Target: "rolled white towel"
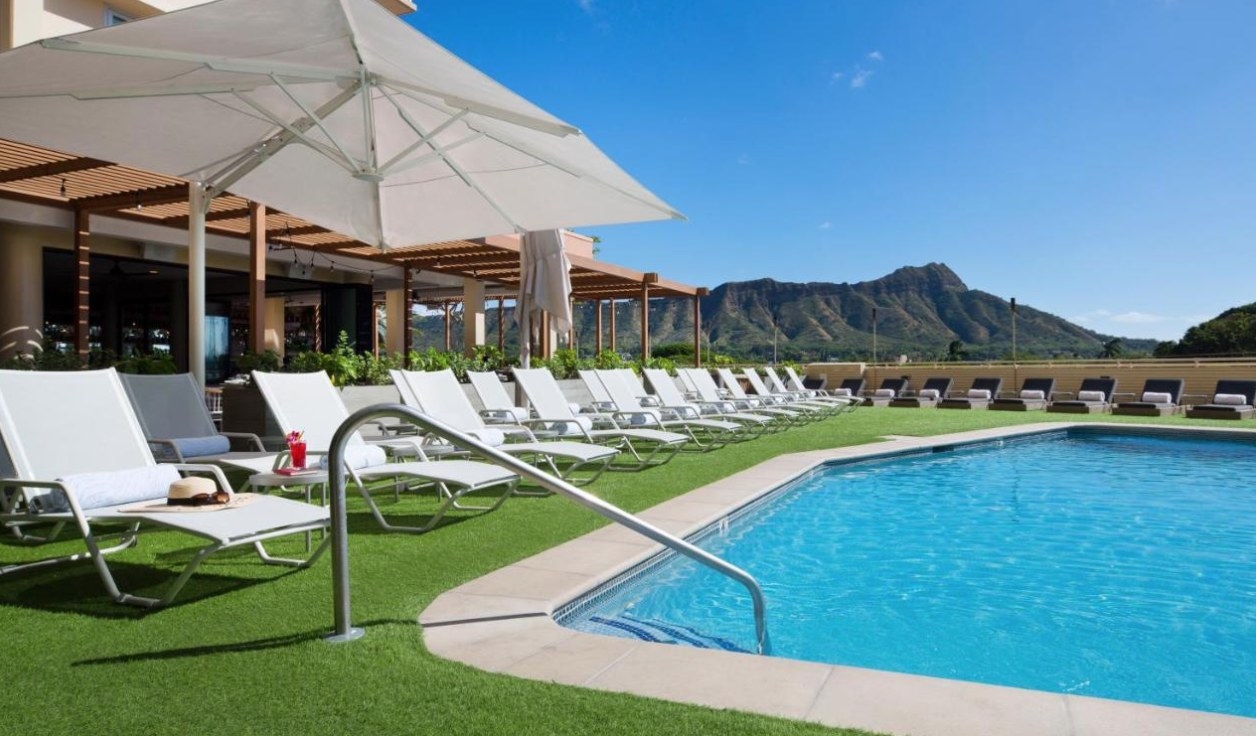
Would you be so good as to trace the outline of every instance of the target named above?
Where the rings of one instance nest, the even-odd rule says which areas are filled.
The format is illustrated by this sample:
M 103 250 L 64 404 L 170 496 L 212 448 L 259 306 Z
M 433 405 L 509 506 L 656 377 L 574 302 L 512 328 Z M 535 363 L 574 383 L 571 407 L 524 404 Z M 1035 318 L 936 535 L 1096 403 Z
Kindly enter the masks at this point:
M 116 471 L 83 473 L 64 476 L 58 480 L 76 497 L 80 507 L 84 510 L 165 498 L 171 483 L 180 479 L 180 474 L 172 465 L 162 465 Z M 32 507 L 43 512 L 69 510 L 68 505 L 63 495 L 57 490 L 31 500 Z
M 874 396 L 880 398 L 893 398 L 896 394 L 894 389 L 878 389 L 874 392 Z
M 1041 390 L 1022 390 L 1019 395 L 1022 400 L 1045 400 L 1045 393 Z
M 940 392 L 935 389 L 923 389 L 919 392 L 918 396 L 923 399 L 936 400 L 940 397 Z
M 849 388 L 839 388 L 833 390 L 832 395 L 842 397 L 851 397 L 853 394 Z
M 974 399 L 989 400 L 991 397 L 991 391 L 987 389 L 970 389 L 967 393 L 967 397 L 970 399 Z
M 387 454 L 382 446 L 360 444 L 347 446 L 344 452 L 344 461 L 346 468 L 357 470 L 385 464 L 387 460 Z M 330 460 L 330 455 L 324 455 L 319 458 L 318 468 L 327 470 Z
M 586 416 L 576 416 L 570 420 L 553 423 L 555 424 L 551 427 L 561 435 L 578 435 L 582 434 L 582 430 L 587 431 L 592 429 L 593 425 L 592 419 Z
M 1079 401 L 1092 402 L 1106 402 L 1106 394 L 1102 391 L 1079 391 L 1077 396 Z
M 1245 395 L 1241 394 L 1232 394 L 1220 393 L 1215 395 L 1213 403 L 1223 405 L 1243 406 L 1247 404 L 1247 399 Z
M 1172 404 L 1172 394 L 1165 392 L 1144 392 L 1140 400 L 1145 403 L 1160 404 Z

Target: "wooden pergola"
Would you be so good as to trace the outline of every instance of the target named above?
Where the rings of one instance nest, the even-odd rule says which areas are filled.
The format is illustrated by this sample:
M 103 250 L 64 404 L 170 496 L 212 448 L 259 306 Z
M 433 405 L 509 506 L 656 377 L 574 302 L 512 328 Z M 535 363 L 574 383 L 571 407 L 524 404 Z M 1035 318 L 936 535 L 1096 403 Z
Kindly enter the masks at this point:
M 182 179 L 0 138 L 0 198 L 72 211 L 74 215 L 74 249 L 77 266 L 76 348 L 82 355 L 87 353 L 89 295 L 90 216 L 99 215 L 179 229 L 189 226 L 189 183 Z M 412 275 L 423 271 L 467 278 L 517 289 L 520 279 L 519 236 L 500 236 L 391 248 L 385 251 L 295 217 L 227 193 L 212 200 L 206 217 L 208 233 L 247 240 L 250 245 L 250 347 L 260 352 L 265 291 L 265 263 L 268 244 L 399 267 L 407 304 L 412 298 Z M 649 302 L 651 298 L 689 298 L 693 301 L 695 361 L 700 361 L 700 300 L 709 290 L 665 279 L 652 272 L 641 272 L 578 255 L 570 255 L 573 300 L 596 301 L 597 351 L 603 349 L 602 301 L 611 301 L 610 321 L 611 349 L 615 349 L 614 299 L 640 300 L 642 320 L 642 356 L 649 356 Z M 406 309 L 406 331 L 408 335 L 410 309 Z

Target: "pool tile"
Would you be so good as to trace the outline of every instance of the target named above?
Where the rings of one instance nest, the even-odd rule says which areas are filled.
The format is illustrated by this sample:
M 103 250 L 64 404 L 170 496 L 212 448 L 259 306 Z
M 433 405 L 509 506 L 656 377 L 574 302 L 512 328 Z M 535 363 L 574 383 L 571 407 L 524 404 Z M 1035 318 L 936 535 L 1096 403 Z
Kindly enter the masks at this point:
M 507 674 L 533 679 L 571 685 L 584 685 L 622 659 L 630 652 L 640 646 L 641 642 L 631 639 L 612 637 L 592 636 L 564 629 L 553 624 L 556 629 L 567 632 L 569 636 L 538 647 L 533 654 L 516 662 L 503 670 Z
M 861 728 L 875 731 L 916 736 L 1070 736 L 1069 720 L 1063 697 L 1056 694 L 849 667 L 834 667 L 834 671 L 806 718 L 830 725 Z
M 829 666 L 792 660 L 765 658 L 750 655 L 661 644 L 643 643 L 586 684 L 594 688 L 676 700 L 719 708 L 729 708 L 798 719 L 804 717 L 828 675 Z
M 513 617 L 537 613 L 550 613 L 549 602 L 501 595 L 472 595 L 456 589 L 441 595 L 420 614 L 419 621 L 421 625 L 478 619 Z
M 1077 696 L 1067 696 L 1067 703 L 1072 720 L 1074 736 L 1256 736 L 1256 719 L 1138 704 L 1129 702 Z

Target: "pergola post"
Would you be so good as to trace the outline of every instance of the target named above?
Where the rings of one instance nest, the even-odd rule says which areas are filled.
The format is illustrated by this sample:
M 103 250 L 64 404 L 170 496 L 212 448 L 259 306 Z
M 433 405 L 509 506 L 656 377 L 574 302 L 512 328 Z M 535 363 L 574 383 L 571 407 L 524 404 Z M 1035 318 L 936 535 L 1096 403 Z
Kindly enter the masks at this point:
M 77 207 L 74 212 L 74 251 L 76 263 L 76 284 L 75 347 L 76 353 L 81 361 L 86 361 L 89 355 L 90 278 L 90 242 L 89 212 Z
M 188 327 L 187 334 L 189 371 L 200 388 L 205 388 L 205 335 L 206 289 L 205 278 L 206 256 L 206 215 L 211 200 L 201 182 L 189 182 L 188 271 Z
M 401 321 L 402 339 L 401 347 L 403 354 L 403 363 L 406 369 L 411 369 L 412 321 L 412 272 L 408 265 L 402 265 L 402 317 Z
M 266 254 L 266 234 L 267 212 L 264 204 L 250 201 L 248 205 L 249 211 L 249 246 L 250 250 L 248 303 L 249 325 L 248 350 L 259 355 L 265 351 Z
M 616 324 L 616 309 L 615 298 L 609 299 L 609 341 L 610 349 L 613 353 L 617 351 Z
M 602 301 L 600 298 L 595 300 L 595 356 L 603 352 L 603 318 Z
M 650 357 L 649 305 L 649 286 L 653 281 L 657 281 L 657 274 L 646 273 L 642 281 L 641 288 L 641 351 L 642 361 L 647 361 Z M 654 279 L 649 278 L 654 275 Z
M 486 341 L 485 306 L 485 282 L 470 278 L 463 278 L 463 340 L 464 354 L 469 357 L 474 355 L 476 347 L 484 345 Z
M 452 348 L 452 334 L 451 303 L 447 301 L 443 302 L 444 318 L 444 348 L 445 352 L 450 352 Z
M 498 345 L 499 351 L 504 354 L 505 348 L 505 336 L 504 332 L 505 328 L 504 309 L 505 298 L 499 296 L 497 300 L 497 319 Z
M 578 352 L 578 347 L 576 343 L 575 316 L 576 313 L 575 298 L 571 297 L 569 300 L 569 313 L 571 316 L 567 337 L 568 347 Z
M 540 347 L 539 351 L 542 357 L 547 360 L 553 357 L 553 336 L 551 332 L 551 322 L 549 312 L 543 311 L 541 316 L 540 343 Z
M 699 369 L 702 365 L 701 348 L 702 323 L 701 314 L 701 298 L 710 292 L 704 288 L 697 289 L 693 298 L 694 350 L 694 366 Z

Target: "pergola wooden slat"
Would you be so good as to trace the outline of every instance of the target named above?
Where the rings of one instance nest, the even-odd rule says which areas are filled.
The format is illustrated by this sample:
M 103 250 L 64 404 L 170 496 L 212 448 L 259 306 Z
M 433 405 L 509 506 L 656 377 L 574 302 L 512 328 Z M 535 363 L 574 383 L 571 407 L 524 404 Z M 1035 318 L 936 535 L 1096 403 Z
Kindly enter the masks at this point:
M 86 216 L 102 214 L 128 220 L 180 229 L 189 227 L 188 182 L 178 178 L 0 138 L 0 198 L 71 210 L 75 213 L 80 269 L 88 256 Z M 408 274 L 410 269 L 468 278 L 516 288 L 520 280 L 519 243 L 500 237 L 413 245 L 382 250 L 285 213 L 267 209 L 263 233 L 258 232 L 250 215 L 251 202 L 229 193 L 213 199 L 206 217 L 207 232 L 252 241 L 254 250 L 266 242 L 298 249 L 391 265 Z M 642 312 L 648 310 L 648 298 L 670 297 L 699 298 L 706 290 L 583 256 L 569 255 L 574 300 L 599 301 L 620 299 L 647 300 Z M 614 348 L 614 311 L 610 318 Z M 85 300 L 86 288 L 79 298 Z

